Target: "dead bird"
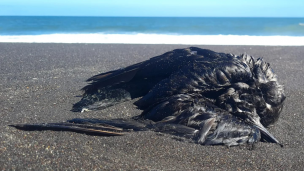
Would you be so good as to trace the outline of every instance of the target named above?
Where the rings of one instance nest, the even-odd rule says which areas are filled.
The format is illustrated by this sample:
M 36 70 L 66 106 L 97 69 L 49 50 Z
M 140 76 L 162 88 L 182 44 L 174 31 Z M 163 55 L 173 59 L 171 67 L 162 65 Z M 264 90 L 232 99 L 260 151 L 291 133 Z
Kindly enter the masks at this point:
M 122 135 L 131 130 L 139 131 L 150 130 L 172 134 L 185 137 L 203 145 L 221 145 L 232 146 L 244 144 L 253 144 L 261 140 L 276 143 L 280 142 L 265 128 L 277 121 L 282 110 L 285 97 L 283 86 L 278 83 L 276 75 L 267 63 L 260 58 L 256 59 L 248 54 L 236 55 L 216 52 L 195 47 L 183 49 L 177 49 L 152 58 L 146 61 L 120 69 L 96 75 L 88 79 L 90 84 L 83 88 L 84 94 L 82 99 L 74 105 L 72 110 L 80 112 L 103 109 L 116 104 L 136 98 L 141 97 L 135 104 L 139 109 L 143 110 L 142 114 L 131 119 L 100 120 L 96 119 L 75 119 L 60 123 L 24 124 L 10 125 L 20 129 L 38 129 L 67 130 L 105 135 Z

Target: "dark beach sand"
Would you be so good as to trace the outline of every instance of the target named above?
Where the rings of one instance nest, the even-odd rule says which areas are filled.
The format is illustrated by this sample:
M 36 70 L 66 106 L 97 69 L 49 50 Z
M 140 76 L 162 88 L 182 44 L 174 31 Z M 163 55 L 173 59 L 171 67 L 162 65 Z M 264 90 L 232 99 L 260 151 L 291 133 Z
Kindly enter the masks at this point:
M 173 136 L 152 132 L 134 132 L 125 136 L 111 137 L 93 136 L 71 132 L 51 131 L 22 131 L 6 125 L 14 123 L 59 122 L 74 118 L 125 118 L 140 114 L 142 112 L 136 109 L 132 102 L 128 102 L 100 111 L 84 113 L 75 113 L 70 111 L 72 105 L 80 99 L 81 92 L 79 90 L 87 83 L 83 82 L 92 75 L 130 65 L 174 49 L 188 47 L 184 45 L 124 45 L 90 44 L 16 44 L 0 43 L 0 115 L 1 119 L 0 128 L 0 169 L 5 170 L 15 169 L 20 170 L 28 169 L 33 170 L 123 170 L 302 170 L 304 166 L 304 133 L 303 129 L 304 113 L 304 47 L 240 46 L 197 46 L 221 52 L 240 54 L 245 52 L 256 57 L 262 57 L 269 62 L 279 77 L 279 81 L 285 85 L 287 97 L 285 107 L 277 124 L 269 129 L 278 140 L 285 144 L 284 149 L 275 144 L 265 143 L 258 143 L 252 151 L 245 146 L 228 148 L 223 146 L 201 146 Z

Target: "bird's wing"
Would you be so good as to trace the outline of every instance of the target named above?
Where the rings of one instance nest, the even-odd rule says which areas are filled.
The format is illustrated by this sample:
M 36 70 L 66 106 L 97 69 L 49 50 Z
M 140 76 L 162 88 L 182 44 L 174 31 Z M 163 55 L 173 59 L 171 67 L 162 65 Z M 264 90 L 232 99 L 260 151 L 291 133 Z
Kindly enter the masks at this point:
M 159 56 L 154 57 L 146 61 L 141 62 L 124 68 L 99 74 L 92 77 L 86 81 L 92 82 L 83 88 L 85 94 L 94 93 L 98 89 L 108 86 L 112 86 L 116 84 L 129 82 L 131 81 L 140 80 L 145 81 L 149 81 L 149 79 L 158 79 L 159 81 L 170 76 L 173 73 L 177 71 L 184 66 L 188 64 L 193 62 L 196 58 L 200 58 L 203 56 L 212 56 L 216 57 L 217 53 L 210 50 L 203 49 L 192 47 L 184 49 L 176 49 L 172 51 L 167 52 Z
M 128 132 L 133 131 L 140 131 L 151 130 L 175 135 L 194 140 L 197 143 L 204 145 L 219 145 L 223 144 L 229 146 L 233 146 L 247 143 L 252 144 L 259 141 L 261 137 L 261 134 L 265 136 L 265 140 L 276 143 L 279 143 L 262 125 L 248 122 L 235 116 L 228 112 L 212 104 L 209 100 L 194 94 L 179 94 L 173 96 L 166 100 L 151 108 L 146 110 L 144 114 L 134 120 L 117 119 L 113 120 L 85 119 L 74 119 L 66 122 L 56 123 L 26 124 L 20 124 L 10 125 L 19 129 L 28 130 L 51 130 L 70 131 L 103 136 L 112 136 L 123 135 Z
M 111 126 L 112 125 L 107 125 L 93 124 L 95 125 L 89 124 L 81 124 L 65 122 L 60 122 L 62 123 L 47 123 L 27 124 L 18 124 L 8 125 L 19 129 L 26 130 L 45 130 L 64 131 L 69 131 L 81 133 L 93 134 L 107 136 L 124 135 L 124 133 L 123 129 Z
M 108 120 L 94 119 L 90 119 L 74 118 L 76 119 L 69 120 L 65 122 L 53 123 L 42 123 L 28 124 L 30 123 L 22 124 L 16 124 L 8 125 L 22 130 L 42 130 L 65 131 L 69 131 L 88 134 L 92 135 L 109 136 L 116 136 L 123 135 L 128 132 L 133 131 L 141 131 L 146 130 L 146 124 L 134 121 L 135 120 L 129 119 L 118 119 Z
M 152 110 L 151 112 L 155 115 L 161 115 L 162 121 L 154 122 L 150 120 L 128 120 L 120 119 L 110 120 L 88 119 L 74 119 L 66 122 L 54 123 L 26 124 L 19 124 L 9 125 L 19 129 L 26 130 L 39 130 L 68 131 L 83 133 L 91 135 L 108 136 L 120 136 L 132 131 L 138 131 L 153 130 L 153 131 L 165 133 L 187 138 L 197 143 L 204 145 L 219 145 L 223 144 L 229 146 L 238 145 L 247 143 L 251 144 L 260 140 L 260 131 L 249 125 L 226 112 L 202 100 L 199 101 L 195 100 L 190 96 L 181 95 L 172 97 L 167 105 L 162 105 L 158 107 L 159 111 Z M 172 112 L 171 118 L 167 116 L 163 116 L 160 112 L 164 109 L 168 112 Z M 172 114 L 177 111 L 178 113 L 176 105 L 183 105 L 184 110 L 183 110 L 177 114 Z M 147 114 L 146 119 L 151 118 Z M 190 102 L 196 101 L 194 105 Z M 175 109 L 171 111 L 168 109 Z

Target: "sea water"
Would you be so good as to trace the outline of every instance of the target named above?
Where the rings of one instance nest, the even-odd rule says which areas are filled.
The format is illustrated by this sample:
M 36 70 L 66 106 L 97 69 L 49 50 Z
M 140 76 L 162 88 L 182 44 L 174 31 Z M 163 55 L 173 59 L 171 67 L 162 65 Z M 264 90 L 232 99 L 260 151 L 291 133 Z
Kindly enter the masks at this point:
M 38 17 L 30 16 L 0 16 L 0 42 L 26 42 L 49 43 L 114 43 L 137 44 L 198 44 L 221 45 L 304 45 L 304 18 L 246 18 L 216 17 L 52 17 L 42 16 Z

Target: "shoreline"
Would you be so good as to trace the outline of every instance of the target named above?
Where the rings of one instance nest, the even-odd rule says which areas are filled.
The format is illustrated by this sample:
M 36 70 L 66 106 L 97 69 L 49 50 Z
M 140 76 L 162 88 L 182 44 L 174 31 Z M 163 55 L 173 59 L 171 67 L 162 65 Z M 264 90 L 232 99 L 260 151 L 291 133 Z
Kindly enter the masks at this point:
M 153 45 L 141 44 L 137 45 L 125 44 L 75 44 L 53 43 L 0 43 L 0 103 L 2 107 L 0 129 L 0 167 L 4 170 L 16 169 L 47 170 L 91 170 L 95 169 L 106 170 L 200 170 L 233 170 L 237 168 L 241 170 L 301 170 L 304 166 L 304 139 L 303 122 L 304 82 L 303 78 L 304 66 L 304 48 L 299 46 L 255 46 L 199 45 L 198 47 L 210 49 L 219 52 L 232 53 L 236 54 L 247 53 L 257 58 L 262 57 L 269 63 L 278 76 L 279 82 L 284 84 L 287 97 L 280 119 L 269 131 L 286 146 L 282 148 L 275 144 L 260 142 L 256 144 L 252 151 L 246 146 L 229 148 L 222 146 L 201 146 L 173 136 L 149 131 L 141 132 L 133 132 L 124 136 L 108 137 L 94 136 L 72 132 L 50 131 L 21 131 L 6 125 L 20 123 L 29 123 L 60 122 L 75 118 L 99 118 L 103 119 L 122 118 L 128 118 L 142 113 L 130 101 L 99 111 L 80 113 L 71 112 L 72 105 L 80 100 L 81 88 L 86 85 L 85 80 L 93 75 L 134 64 L 177 48 L 183 48 L 196 45 L 165 45 L 161 44 Z
M 31 35 L 0 35 L 0 42 L 5 43 L 91 43 L 114 44 L 177 44 L 175 45 L 181 44 L 185 45 L 189 44 L 202 45 L 248 45 L 271 46 L 304 46 L 304 36 L 281 36 L 277 35 L 269 36 L 261 36 L 239 35 L 185 35 L 163 34 L 111 34 L 98 33 L 94 34 L 53 34 Z

